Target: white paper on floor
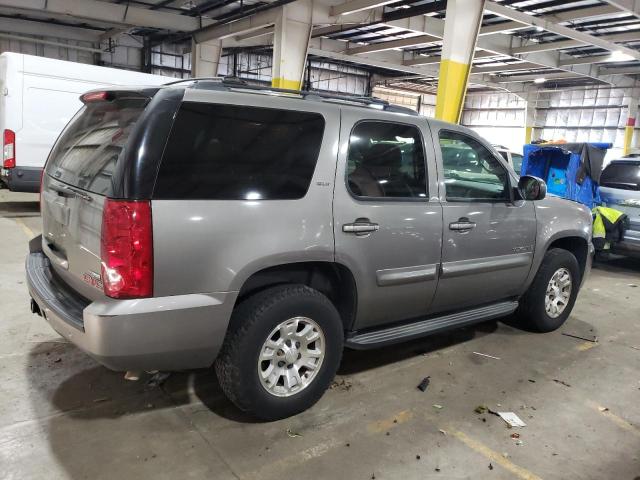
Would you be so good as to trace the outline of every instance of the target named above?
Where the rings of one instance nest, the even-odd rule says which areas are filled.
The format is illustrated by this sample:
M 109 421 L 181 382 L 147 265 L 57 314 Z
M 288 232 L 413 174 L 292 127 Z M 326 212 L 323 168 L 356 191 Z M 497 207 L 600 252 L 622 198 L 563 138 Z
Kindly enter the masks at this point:
M 513 412 L 497 412 L 498 415 L 508 424 L 512 427 L 524 427 L 527 425 Z

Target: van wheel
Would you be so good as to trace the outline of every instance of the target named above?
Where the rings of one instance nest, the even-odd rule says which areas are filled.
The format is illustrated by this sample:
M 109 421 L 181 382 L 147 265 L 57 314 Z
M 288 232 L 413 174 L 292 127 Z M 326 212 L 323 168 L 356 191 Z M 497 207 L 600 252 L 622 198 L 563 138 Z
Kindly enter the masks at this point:
M 574 255 L 569 251 L 555 247 L 547 252 L 529 289 L 521 299 L 516 315 L 525 328 L 539 332 L 549 332 L 557 329 L 564 323 L 571 312 L 577 296 L 580 284 L 581 276 L 578 263 Z
M 333 379 L 341 360 L 343 345 L 343 331 L 341 319 L 336 309 L 329 299 L 319 292 L 304 285 L 283 285 L 266 289 L 244 300 L 234 311 L 224 343 L 215 365 L 217 376 L 225 394 L 240 409 L 264 420 L 275 420 L 291 416 L 307 409 L 317 402 Z

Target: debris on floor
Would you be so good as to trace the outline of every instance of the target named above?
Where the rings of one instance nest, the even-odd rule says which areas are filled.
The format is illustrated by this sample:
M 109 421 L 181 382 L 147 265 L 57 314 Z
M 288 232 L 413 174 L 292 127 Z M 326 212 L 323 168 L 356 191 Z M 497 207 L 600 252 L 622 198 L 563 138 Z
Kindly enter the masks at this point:
M 302 435 L 298 433 L 293 431 L 289 428 L 286 431 L 287 435 L 291 438 L 293 438 L 302 437 Z
M 511 438 L 516 439 L 520 438 L 520 434 L 516 432 L 515 432 L 510 435 Z
M 99 403 L 107 401 L 111 400 L 110 399 L 109 397 L 101 397 L 93 400 L 94 403 Z
M 607 407 L 599 407 L 598 410 L 603 413 L 609 411 L 609 408 Z
M 441 429 L 439 429 L 439 432 L 444 435 L 447 435 L 447 432 L 445 430 Z
M 554 382 L 558 383 L 567 387 L 571 387 L 571 385 L 564 381 L 557 379 L 553 379 Z
M 348 391 L 353 387 L 352 383 L 348 380 L 344 378 L 340 378 L 339 380 L 336 380 L 332 382 L 329 388 L 331 390 L 337 390 Z
M 497 412 L 500 417 L 511 427 L 526 427 L 526 424 L 513 412 Z
M 563 330 L 562 335 L 592 342 L 597 342 L 598 338 L 597 332 L 593 326 L 587 322 L 575 319 L 570 322 Z
M 479 405 L 474 409 L 475 413 L 479 414 L 483 414 L 488 412 L 488 407 L 485 405 Z
M 489 470 L 493 470 L 494 468 L 492 464 L 490 462 L 488 466 Z
M 434 404 L 432 405 L 435 409 L 439 410 L 443 408 L 443 406 L 438 404 Z
M 518 446 L 520 446 L 524 445 L 524 442 L 521 440 L 517 440 L 515 444 Z
M 417 387 L 420 391 L 425 392 L 430 383 L 430 376 L 428 376 L 424 378 Z
M 473 354 L 481 356 L 498 360 L 501 360 L 501 358 L 494 356 L 478 352 L 473 352 Z
M 146 383 L 146 386 L 150 388 L 155 388 L 160 386 L 168 379 L 171 374 L 170 372 L 155 372 L 151 377 Z

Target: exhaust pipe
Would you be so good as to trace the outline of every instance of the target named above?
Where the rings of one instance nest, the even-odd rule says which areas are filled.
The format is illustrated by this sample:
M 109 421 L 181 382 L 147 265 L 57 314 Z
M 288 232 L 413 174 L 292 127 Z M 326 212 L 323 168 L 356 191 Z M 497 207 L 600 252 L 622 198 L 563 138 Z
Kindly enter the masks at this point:
M 30 307 L 32 314 L 37 314 L 37 315 L 42 317 L 42 313 L 39 306 L 35 300 L 31 298 Z

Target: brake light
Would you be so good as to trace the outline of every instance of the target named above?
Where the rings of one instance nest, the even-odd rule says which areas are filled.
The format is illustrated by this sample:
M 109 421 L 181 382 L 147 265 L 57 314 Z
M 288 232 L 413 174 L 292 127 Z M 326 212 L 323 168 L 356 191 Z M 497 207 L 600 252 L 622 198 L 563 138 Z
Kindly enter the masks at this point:
M 3 138 L 3 168 L 13 168 L 16 166 L 15 149 L 15 132 L 5 128 Z
M 108 296 L 114 298 L 139 298 L 153 296 L 153 248 L 151 206 L 150 201 L 127 201 L 107 199 L 104 205 L 102 222 L 101 245 L 101 274 L 104 292 Z
M 102 101 L 106 101 L 111 100 L 111 95 L 106 91 L 101 91 L 99 92 L 91 92 L 81 95 L 80 100 L 84 103 L 97 102 Z

